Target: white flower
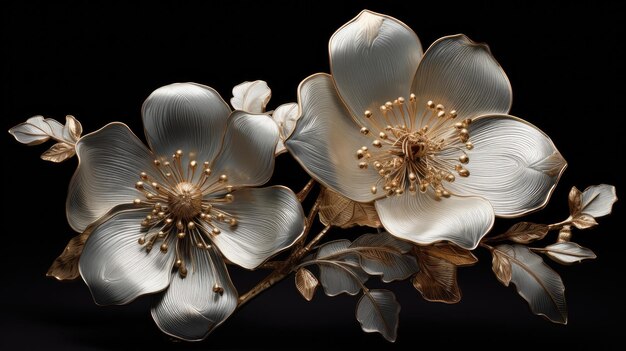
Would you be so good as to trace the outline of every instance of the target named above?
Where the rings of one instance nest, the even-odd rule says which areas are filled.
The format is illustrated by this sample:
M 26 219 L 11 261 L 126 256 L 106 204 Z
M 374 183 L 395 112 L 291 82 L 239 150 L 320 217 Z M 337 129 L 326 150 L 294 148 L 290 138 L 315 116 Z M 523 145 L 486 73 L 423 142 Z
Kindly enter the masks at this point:
M 505 217 L 517 216 L 545 206 L 566 164 L 550 139 L 533 125 L 506 114 L 512 104 L 509 80 L 485 44 L 476 44 L 461 34 L 438 39 L 423 55 L 420 42 L 412 30 L 394 18 L 365 11 L 334 33 L 330 41 L 331 75 L 316 74 L 304 80 L 299 87 L 299 102 L 302 115 L 286 146 L 308 172 L 324 185 L 355 201 L 374 202 L 382 223 L 392 235 L 421 244 L 449 241 L 471 250 L 491 228 L 495 215 Z
M 278 137 L 278 129 L 270 117 L 231 110 L 214 89 L 196 83 L 167 85 L 153 92 L 143 105 L 143 121 L 149 149 L 122 123 L 113 123 L 80 139 L 75 146 L 80 163 L 70 185 L 67 206 L 68 219 L 73 229 L 82 232 L 91 223 L 105 215 L 111 217 L 94 228 L 85 245 L 79 264 L 80 273 L 90 289 L 96 303 L 104 305 L 129 303 L 140 295 L 160 292 L 152 308 L 152 316 L 161 330 L 170 335 L 187 340 L 200 340 L 229 316 L 237 306 L 238 293 L 230 280 L 222 255 L 235 264 L 251 270 L 279 251 L 293 244 L 304 231 L 304 213 L 293 192 L 285 187 L 249 188 L 269 181 L 274 165 L 274 152 Z
M 266 82 L 261 80 L 258 80 L 250 82 L 244 82 L 235 86 L 232 90 L 233 96 L 230 101 L 232 106 L 237 110 L 259 114 L 263 113 L 271 116 L 279 128 L 279 140 L 277 145 L 275 154 L 278 155 L 287 151 L 283 143 L 291 134 L 294 129 L 299 116 L 297 103 L 286 103 L 279 106 L 273 111 L 266 112 L 266 107 L 271 97 L 271 91 Z

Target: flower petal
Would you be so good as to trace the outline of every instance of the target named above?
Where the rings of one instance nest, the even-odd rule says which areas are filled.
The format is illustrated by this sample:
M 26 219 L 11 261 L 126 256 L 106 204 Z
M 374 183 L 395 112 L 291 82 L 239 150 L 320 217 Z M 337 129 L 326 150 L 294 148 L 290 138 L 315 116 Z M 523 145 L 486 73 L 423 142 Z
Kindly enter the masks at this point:
M 189 341 L 196 341 L 204 339 L 209 333 L 229 317 L 235 309 L 237 305 L 238 294 L 230 279 L 227 269 L 225 265 L 214 249 L 202 250 L 191 248 L 192 256 L 191 260 L 194 264 L 193 268 L 189 268 L 187 276 L 182 279 L 178 274 L 174 274 L 169 288 L 156 300 L 151 312 L 153 318 L 160 329 L 168 335 Z M 224 289 L 216 292 L 215 287 Z
M 441 241 L 449 241 L 465 249 L 475 249 L 481 239 L 491 228 L 494 222 L 494 215 L 493 210 L 488 201 L 478 197 L 463 197 L 453 196 L 449 198 L 435 199 L 434 195 L 430 190 L 425 193 L 406 193 L 402 195 L 389 197 L 375 201 L 376 208 L 382 223 L 389 233 L 401 239 L 407 240 L 422 245 L 426 245 Z
M 215 204 L 214 206 L 235 217 L 239 223 L 234 227 L 220 226 L 221 234 L 213 236 L 213 242 L 227 259 L 236 264 L 248 269 L 253 269 L 278 252 L 292 245 L 303 233 L 305 217 L 301 206 L 294 193 L 289 188 L 278 186 L 262 188 L 244 188 L 233 192 L 234 198 L 233 202 L 226 204 Z
M 80 274 L 89 288 L 96 303 L 100 305 L 116 305 L 127 304 L 139 296 L 160 291 L 169 286 L 174 258 L 172 251 L 164 254 L 158 250 L 154 250 L 148 253 L 144 246 L 138 244 L 138 239 L 143 235 L 142 231 L 141 222 L 149 212 L 148 210 L 131 210 L 119 212 L 96 228 L 89 237 L 84 247 L 79 263 Z
M 361 134 L 358 127 L 351 119 L 335 90 L 331 77 L 326 74 L 316 74 L 306 78 L 299 86 L 299 101 L 301 108 L 301 116 L 294 131 L 286 143 L 287 148 L 309 174 L 325 186 L 355 201 L 362 202 L 370 202 L 377 197 L 371 193 L 371 188 L 380 177 L 374 168 L 359 169 L 356 151 L 363 146 L 371 144 L 371 139 Z
M 340 95 L 354 116 L 359 120 L 361 124 L 369 127 L 368 122 L 363 116 L 365 110 L 378 111 L 380 106 L 401 96 L 407 97 L 419 62 L 422 56 L 422 47 L 416 34 L 403 23 L 394 18 L 365 10 L 334 33 L 329 42 L 331 71 Z
M 99 130 L 82 137 L 76 145 L 76 150 L 79 160 L 79 164 L 69 186 L 66 210 L 68 221 L 71 227 L 78 232 L 82 232 L 88 225 L 117 205 L 131 202 L 141 194 L 133 187 L 139 179 L 140 172 L 149 170 L 153 168 L 152 160 L 155 158 L 126 125 L 116 122 L 107 125 Z
M 470 162 L 466 166 L 470 173 L 469 177 L 457 177 L 456 181 L 446 186 L 455 193 L 465 195 L 478 195 L 490 201 L 497 216 L 507 217 L 518 216 L 545 206 L 563 171 L 567 164 L 547 135 L 531 124 L 515 117 L 506 115 L 491 115 L 478 118 L 469 126 L 470 141 L 474 144 L 474 148 L 468 152 Z
M 426 52 L 417 70 L 411 91 L 418 97 L 418 111 L 417 116 L 422 116 L 427 101 L 430 100 L 437 104 L 443 104 L 447 111 L 456 110 L 460 119 L 473 118 L 483 114 L 494 113 L 508 113 L 512 102 L 512 91 L 508 78 L 485 44 L 476 44 L 464 35 L 455 35 L 441 38 L 433 43 Z
M 263 184 L 269 180 L 273 172 L 275 151 L 279 135 L 278 128 L 274 121 L 267 115 L 262 114 L 256 115 L 241 111 L 234 111 L 229 119 L 222 148 L 215 161 L 211 166 L 213 170 L 213 177 L 218 177 L 223 174 L 227 175 L 229 185 L 238 186 L 255 186 Z
M 201 163 L 205 161 L 212 161 L 220 149 L 227 119 L 231 111 L 229 107 L 215 90 L 207 86 L 193 83 L 175 83 L 160 88 L 154 91 L 145 101 L 142 108 L 143 121 L 147 140 L 151 148 L 158 156 L 169 157 L 178 150 L 183 150 L 186 158 L 190 153 L 195 155 L 195 159 Z
M 298 103 L 287 103 L 279 106 L 273 111 L 272 117 L 279 127 L 280 139 L 277 145 L 276 150 L 276 155 L 277 155 L 286 151 L 286 149 L 284 145 L 284 141 L 289 137 L 295 128 L 297 120 L 300 116 L 298 107 Z
M 230 101 L 234 109 L 252 113 L 261 113 L 265 112 L 265 108 L 271 97 L 271 90 L 265 81 L 259 80 L 249 82 L 244 82 L 234 87 L 232 91 L 233 96 Z

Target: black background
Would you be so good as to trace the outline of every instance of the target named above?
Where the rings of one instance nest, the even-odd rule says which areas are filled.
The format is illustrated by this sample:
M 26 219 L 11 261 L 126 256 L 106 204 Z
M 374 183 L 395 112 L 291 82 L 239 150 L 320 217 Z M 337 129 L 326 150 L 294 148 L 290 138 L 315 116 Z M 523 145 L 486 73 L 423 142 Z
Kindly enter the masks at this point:
M 624 12 L 616 6 L 595 1 L 582 4 L 529 4 L 509 5 L 478 2 L 459 6 L 436 1 L 368 2 L 323 4 L 317 1 L 270 4 L 229 1 L 227 5 L 189 4 L 178 2 L 102 5 L 79 1 L 34 3 L 26 2 L 2 3 L 2 91 L 1 114 L 4 131 L 38 113 L 62 121 L 67 113 L 76 116 L 88 133 L 111 121 L 122 121 L 141 136 L 140 106 L 153 89 L 174 82 L 194 81 L 214 87 L 228 100 L 232 86 L 245 80 L 266 79 L 274 94 L 269 109 L 296 99 L 296 85 L 311 73 L 329 71 L 327 42 L 334 31 L 365 8 L 395 16 L 417 32 L 425 48 L 442 35 L 464 33 L 474 40 L 488 43 L 511 80 L 514 93 L 512 114 L 526 119 L 548 133 L 570 164 L 546 209 L 527 219 L 548 224 L 567 217 L 567 193 L 572 185 L 580 188 L 599 183 L 617 184 L 619 197 L 625 175 L 617 169 L 624 164 Z M 330 298 L 319 292 L 309 304 L 298 295 L 291 277 L 248 304 L 201 343 L 173 343 L 157 329 L 149 315 L 150 298 L 142 298 L 128 306 L 97 308 L 83 282 L 58 282 L 45 276 L 48 266 L 74 234 L 65 221 L 64 205 L 67 187 L 77 159 L 59 165 L 39 160 L 39 156 L 50 144 L 27 148 L 7 134 L 3 137 L 3 205 L 0 256 L 3 272 L 0 287 L 0 345 L 2 349 L 111 349 L 149 347 L 204 349 L 331 347 L 422 348 L 435 343 L 443 347 L 468 345 L 487 348 L 558 345 L 579 348 L 606 346 L 617 340 L 626 297 L 618 286 L 623 276 L 624 243 L 622 204 L 617 202 L 612 216 L 600 219 L 598 228 L 575 233 L 575 241 L 594 250 L 599 259 L 566 268 L 549 262 L 564 278 L 570 321 L 567 326 L 554 325 L 532 314 L 513 288 L 501 287 L 491 272 L 489 254 L 477 249 L 481 264 L 458 271 L 464 299 L 456 306 L 425 302 L 407 281 L 391 284 L 402 306 L 398 341 L 391 345 L 378 335 L 362 333 L 353 313 L 358 298 L 346 296 Z M 287 154 L 279 157 L 274 181 L 298 190 L 309 178 Z M 231 269 L 232 275 L 242 292 L 267 273 Z M 335 231 L 328 238 L 355 237 L 355 232 Z M 498 220 L 496 230 L 503 230 L 514 221 Z

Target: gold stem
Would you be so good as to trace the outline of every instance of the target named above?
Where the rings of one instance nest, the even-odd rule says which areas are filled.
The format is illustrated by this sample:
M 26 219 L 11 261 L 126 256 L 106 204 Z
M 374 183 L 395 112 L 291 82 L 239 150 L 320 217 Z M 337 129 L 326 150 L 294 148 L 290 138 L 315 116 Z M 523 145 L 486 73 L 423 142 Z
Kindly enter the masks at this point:
M 305 200 L 307 196 L 314 186 L 316 182 L 314 179 L 310 179 L 307 183 L 297 195 L 297 199 L 301 202 Z

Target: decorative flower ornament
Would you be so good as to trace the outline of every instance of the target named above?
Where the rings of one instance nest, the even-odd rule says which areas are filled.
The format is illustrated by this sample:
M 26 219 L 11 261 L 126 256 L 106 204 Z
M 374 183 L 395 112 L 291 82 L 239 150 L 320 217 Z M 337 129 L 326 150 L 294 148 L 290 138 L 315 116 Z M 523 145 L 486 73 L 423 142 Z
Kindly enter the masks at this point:
M 85 245 L 79 264 L 80 273 L 90 289 L 96 302 L 101 305 L 126 304 L 141 295 L 163 291 L 155 300 L 151 316 L 165 333 L 187 340 L 201 340 L 232 313 L 237 305 L 238 294 L 231 282 L 221 255 L 244 268 L 253 269 L 281 250 L 293 244 L 304 231 L 304 213 L 293 192 L 286 187 L 248 188 L 266 183 L 272 174 L 274 163 L 274 151 L 278 138 L 278 129 L 269 117 L 236 111 L 231 114 L 230 108 L 213 89 L 198 84 L 187 83 L 167 85 L 153 92 L 143 104 L 143 121 L 150 150 L 123 124 L 113 123 L 80 139 L 75 146 L 80 162 L 70 186 L 67 206 L 68 220 L 74 229 L 81 232 L 91 223 L 106 215 L 111 217 L 95 227 Z M 116 211 L 122 204 L 133 204 L 135 208 Z
M 329 44 L 332 75 L 316 74 L 304 80 L 299 87 L 300 119 L 293 133 L 286 143 L 288 149 L 308 172 L 324 185 L 355 201 L 374 202 L 382 224 L 392 235 L 421 244 L 450 241 L 464 248 L 473 249 L 490 229 L 495 215 L 506 217 L 517 216 L 544 206 L 567 164 L 547 136 L 531 124 L 507 114 L 511 105 L 512 95 L 508 79 L 486 45 L 474 43 L 462 34 L 438 39 L 423 55 L 420 42 L 412 30 L 394 18 L 365 10 L 333 34 Z
M 66 281 L 82 276 L 98 305 L 127 304 L 142 294 L 153 294 L 152 317 L 163 332 L 188 341 L 201 340 L 239 308 L 293 273 L 296 290 L 309 302 L 320 289 L 328 296 L 360 294 L 354 314 L 364 332 L 378 332 L 391 343 L 397 339 L 400 305 L 392 291 L 365 285 L 374 276 L 384 283 L 407 279 L 426 301 L 458 303 L 462 294 L 456 278 L 459 267 L 475 264 L 479 259 L 470 251 L 477 247 L 490 251 L 493 274 L 505 286 L 512 284 L 534 313 L 561 324 L 568 323 L 563 280 L 541 258 L 540 253 L 558 263 L 567 265 L 597 258 L 593 251 L 572 241 L 575 231 L 596 227 L 598 218 L 608 215 L 618 198 L 614 185 L 593 185 L 580 192 L 575 186 L 568 195 L 569 217 L 551 224 L 519 221 L 503 232 L 486 236 L 496 217 L 516 217 L 545 206 L 567 164 L 548 137 L 531 124 L 507 114 L 511 105 L 511 89 L 508 79 L 487 48 L 459 34 L 438 39 L 423 55 L 419 39 L 409 28 L 394 18 L 364 11 L 334 34 L 330 41 L 331 75 L 319 73 L 305 79 L 299 86 L 299 103 L 284 104 L 272 111 L 265 111 L 272 93 L 265 81 L 248 81 L 233 87 L 233 111 L 212 88 L 194 83 L 172 84 L 155 90 L 144 103 L 142 113 L 148 148 L 123 124 L 115 122 L 84 136 L 82 125 L 71 115 L 63 123 L 36 115 L 8 130 L 18 142 L 29 145 L 56 142 L 40 158 L 59 164 L 77 154 L 80 162 L 69 187 L 66 209 L 69 225 L 78 232 L 52 264 L 47 275 Z M 267 182 L 272 175 L 275 156 L 287 149 L 313 177 L 296 195 L 284 186 L 253 188 Z M 231 281 L 225 262 L 249 269 L 262 268 L 272 271 L 241 295 Z M 386 229 L 347 239 L 326 240 L 327 232 L 359 225 Z M 305 217 L 301 204 L 314 192 L 318 192 Z M 547 239 L 551 231 L 555 240 L 544 247 L 528 246 Z M 310 233 L 317 217 L 322 225 L 317 234 Z M 285 248 L 291 249 L 273 261 L 269 259 Z

